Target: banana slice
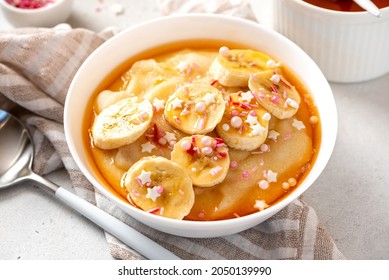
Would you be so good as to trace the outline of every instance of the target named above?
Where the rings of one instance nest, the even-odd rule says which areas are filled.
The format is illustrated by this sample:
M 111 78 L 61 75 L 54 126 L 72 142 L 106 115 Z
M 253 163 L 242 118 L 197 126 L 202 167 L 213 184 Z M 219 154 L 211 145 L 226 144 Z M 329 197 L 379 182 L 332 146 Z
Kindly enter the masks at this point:
M 128 199 L 137 206 L 145 211 L 162 216 L 175 219 L 183 219 L 190 211 L 194 203 L 194 192 L 192 183 L 186 171 L 179 165 L 165 158 L 153 156 L 154 157 L 145 157 L 136 162 L 123 176 L 122 181 L 122 185 L 129 191 Z
M 180 87 L 168 98 L 164 110 L 164 116 L 169 123 L 176 128 L 188 134 L 205 134 L 213 130 L 221 119 L 225 110 L 225 106 L 222 93 L 213 86 L 203 83 L 196 82 L 196 83 L 187 84 Z
M 248 84 L 250 89 L 255 95 L 258 102 L 260 104 L 272 114 L 279 119 L 286 119 L 292 117 L 298 110 L 301 99 L 299 94 L 295 88 L 280 74 L 275 71 L 270 70 L 257 73 L 251 76 Z
M 270 57 L 260 52 L 249 50 L 243 50 L 239 49 L 229 50 L 226 46 L 219 49 L 219 54 L 210 67 L 209 72 L 213 78 L 223 85 L 229 87 L 247 87 L 250 74 L 265 70 L 267 66 L 267 61 L 272 61 Z
M 97 97 L 94 105 L 94 109 L 97 114 L 100 114 L 104 109 L 113 104 L 125 98 L 131 98 L 129 97 L 136 98 L 129 93 L 130 92 L 124 91 L 119 91 L 103 90 L 105 91 L 100 92 Z
M 226 96 L 226 109 L 221 122 L 217 125 L 216 130 L 219 136 L 224 139 L 225 143 L 232 148 L 249 151 L 256 149 L 265 142 L 268 131 L 269 120 L 271 119 L 271 115 L 259 104 L 253 94 L 249 91 L 247 92 L 243 92 L 233 93 Z
M 131 143 L 137 140 L 148 128 L 151 122 L 153 114 L 153 108 L 148 99 L 138 103 L 136 98 L 125 98 L 116 103 L 113 104 L 104 109 L 101 113 L 97 115 L 93 124 L 91 131 L 94 144 L 99 148 L 104 149 L 114 149 Z
M 184 168 L 188 173 L 194 185 L 200 187 L 210 187 L 222 182 L 225 178 L 229 169 L 230 161 L 228 152 L 228 148 L 220 138 L 215 138 L 205 135 L 192 135 L 194 136 L 185 137 L 175 144 L 171 156 L 171 160 Z

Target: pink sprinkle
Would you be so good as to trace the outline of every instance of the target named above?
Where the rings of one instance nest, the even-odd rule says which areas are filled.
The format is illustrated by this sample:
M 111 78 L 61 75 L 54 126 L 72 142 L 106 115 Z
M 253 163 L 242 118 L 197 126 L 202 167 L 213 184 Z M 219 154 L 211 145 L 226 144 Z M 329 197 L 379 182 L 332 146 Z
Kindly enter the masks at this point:
M 285 140 L 287 140 L 291 138 L 291 133 L 292 132 L 288 131 L 285 136 L 284 139 Z
M 250 113 L 251 116 L 256 116 L 257 115 L 255 111 L 256 110 L 251 110 Z
M 233 169 L 237 168 L 237 164 L 238 165 L 236 161 L 232 161 L 230 165 L 232 169 Z
M 217 145 L 216 143 L 215 149 L 217 149 L 221 147 L 225 147 L 225 144 L 223 143 L 218 143 Z
M 222 170 L 222 167 L 221 166 L 217 166 L 213 168 L 209 171 L 212 176 L 214 176 Z
M 236 110 L 232 110 L 231 114 L 233 115 L 231 116 L 236 116 L 240 113 Z
M 267 170 L 263 170 L 263 177 L 266 178 L 267 178 Z
M 240 108 L 247 109 L 251 109 L 251 108 L 250 104 L 246 103 L 242 103 L 240 106 L 242 107 Z
M 140 195 L 136 190 L 132 190 L 133 195 L 137 197 L 141 196 Z
M 156 187 L 156 190 L 158 194 L 162 194 L 164 190 L 163 186 L 160 186 L 160 185 Z
M 242 173 L 242 177 L 245 179 L 249 178 L 250 174 L 248 171 L 243 171 Z
M 251 171 L 254 172 L 256 172 L 258 168 L 257 166 L 254 166 Z
M 227 157 L 228 153 L 224 151 L 220 152 L 219 155 L 223 158 Z
M 179 118 L 176 116 L 173 117 L 176 122 L 179 123 L 181 122 Z
M 151 214 L 158 212 L 160 209 L 160 207 L 156 207 L 154 208 L 153 208 L 147 211 L 149 213 L 153 213 Z
M 278 104 L 279 102 L 279 96 L 275 96 L 277 95 L 273 96 L 271 99 L 271 102 L 275 103 L 273 104 Z
M 206 211 L 203 210 L 199 211 L 198 216 L 200 218 L 204 218 L 205 216 L 205 212 Z
M 283 98 L 286 99 L 287 98 L 287 94 L 285 89 L 283 92 Z
M 140 178 L 136 177 L 136 180 L 138 184 L 142 187 L 143 187 L 143 186 L 142 182 Z
M 272 91 L 274 94 L 278 94 L 279 93 L 276 87 L 272 84 L 270 86 L 272 90 Z

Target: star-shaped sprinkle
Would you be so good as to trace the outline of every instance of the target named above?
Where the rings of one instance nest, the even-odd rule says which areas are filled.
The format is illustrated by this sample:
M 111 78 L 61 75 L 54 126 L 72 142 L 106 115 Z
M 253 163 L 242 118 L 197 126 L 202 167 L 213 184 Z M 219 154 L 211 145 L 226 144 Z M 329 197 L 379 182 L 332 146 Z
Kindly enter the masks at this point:
M 215 94 L 210 93 L 206 93 L 206 94 L 203 99 L 205 101 L 206 105 L 211 105 L 209 104 L 215 103 Z
M 171 101 L 172 109 L 181 108 L 182 108 L 182 106 L 183 100 L 179 99 L 180 98 L 175 98 L 175 99 Z
M 186 61 L 180 61 L 178 65 L 175 68 L 179 70 L 182 73 L 186 71 L 190 66 L 190 64 Z
M 305 126 L 303 122 L 296 119 L 293 119 L 292 126 L 296 128 L 297 130 L 301 130 L 305 128 Z
M 251 132 L 254 136 L 258 136 L 263 134 L 263 133 L 267 130 L 258 123 L 249 127 L 251 127 Z
M 255 203 L 254 208 L 255 208 L 261 211 L 264 210 L 264 209 L 269 207 L 269 205 L 264 201 L 266 200 L 256 200 Z
M 155 148 L 157 147 L 153 144 L 149 142 L 147 142 L 141 145 L 142 151 L 140 152 L 145 153 L 143 152 L 151 153 L 154 148 Z
M 147 191 L 146 198 L 150 198 L 151 200 L 155 202 L 157 198 L 161 196 L 160 192 L 158 190 L 159 186 L 155 186 L 152 188 L 147 188 Z
M 244 121 L 250 125 L 250 126 L 254 126 L 254 125 L 258 124 L 258 120 L 257 116 L 252 116 L 250 113 L 247 117 L 246 121 Z
M 246 91 L 248 92 L 243 92 L 241 95 L 241 100 L 244 101 L 250 102 L 254 97 L 252 93 L 250 92 L 252 91 Z
M 166 140 L 169 144 L 171 141 L 175 141 L 177 140 L 175 134 L 170 132 L 165 132 L 165 136 L 164 134 L 163 138 L 166 139 Z
M 165 106 L 165 100 L 157 99 L 159 98 L 154 98 L 153 103 L 154 108 L 155 106 L 156 111 L 163 110 Z
M 148 184 L 146 183 L 151 183 L 151 172 L 147 172 L 143 170 L 142 170 L 140 175 L 137 177 L 140 181 L 142 184 L 143 185 Z
M 277 182 L 277 175 L 279 175 L 271 170 L 268 170 L 267 173 L 266 177 L 268 182 L 270 183 L 273 182 Z
M 270 132 L 269 130 L 268 137 L 270 139 L 274 139 L 272 140 L 276 141 L 278 137 L 280 134 L 281 133 L 276 132 L 278 131 L 272 130 Z

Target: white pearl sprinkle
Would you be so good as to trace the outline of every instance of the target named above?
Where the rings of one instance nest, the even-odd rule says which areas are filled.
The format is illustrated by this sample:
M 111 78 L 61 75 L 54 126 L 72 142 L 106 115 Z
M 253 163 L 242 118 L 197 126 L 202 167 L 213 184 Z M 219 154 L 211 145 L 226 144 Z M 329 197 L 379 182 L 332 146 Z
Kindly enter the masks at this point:
M 269 113 L 265 113 L 262 117 L 262 120 L 269 121 L 271 119 L 271 115 Z
M 191 147 L 191 141 L 187 140 L 183 140 L 180 145 L 182 149 L 186 151 L 190 149 Z
M 276 74 L 275 74 L 271 76 L 270 81 L 274 83 L 274 84 L 278 84 L 280 81 L 280 76 Z
M 206 147 L 202 148 L 202 153 L 206 155 L 211 155 L 213 150 L 212 149 L 211 147 Z
M 263 180 L 259 181 L 258 185 L 262 190 L 266 190 L 269 186 L 269 184 L 266 180 Z
M 230 51 L 228 47 L 224 46 L 223 46 L 219 49 L 219 53 L 220 55 L 225 57 L 228 56 L 229 52 Z
M 167 140 L 164 138 L 160 138 L 158 141 L 158 143 L 162 145 L 166 145 L 167 144 Z
M 238 116 L 235 116 L 231 118 L 231 126 L 235 128 L 237 128 L 241 127 L 242 123 L 243 123 L 242 119 Z
M 205 146 L 210 147 L 212 145 L 213 141 L 213 139 L 209 136 L 204 136 L 203 138 L 202 136 L 201 143 Z
M 263 152 L 267 152 L 269 150 L 269 146 L 267 144 L 263 144 L 260 146 L 260 150 Z
M 229 131 L 230 127 L 227 123 L 226 123 L 222 125 L 222 129 L 225 131 Z
M 200 113 L 204 112 L 206 110 L 206 106 L 204 102 L 200 102 L 196 104 L 195 107 L 196 111 Z

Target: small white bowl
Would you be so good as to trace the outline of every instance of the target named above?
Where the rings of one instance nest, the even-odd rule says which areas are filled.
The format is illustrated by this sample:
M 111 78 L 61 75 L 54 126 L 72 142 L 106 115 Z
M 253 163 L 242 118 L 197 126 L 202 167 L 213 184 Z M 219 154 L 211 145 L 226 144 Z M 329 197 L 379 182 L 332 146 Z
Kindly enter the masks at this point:
M 319 66 L 328 80 L 334 82 L 361 82 L 376 78 L 389 72 L 389 7 L 381 9 L 382 17 L 378 18 L 364 11 L 360 12 L 344 12 L 325 9 L 300 0 L 286 0 L 260 1 L 252 0 L 251 5 L 258 20 L 264 22 L 299 45 Z M 262 11 L 264 2 L 270 2 L 265 5 L 273 4 L 272 19 L 267 19 Z
M 28 9 L 18 8 L 8 3 L 4 0 L 0 0 L 2 10 L 5 17 L 9 22 L 11 24 L 16 27 L 52 27 L 58 24 L 66 21 L 72 12 L 73 0 L 55 0 L 55 2 L 47 4 L 47 5 L 40 8 L 34 9 Z
M 254 22 L 220 15 L 193 14 L 160 18 L 137 25 L 120 33 L 106 42 L 90 55 L 77 72 L 70 86 L 65 104 L 64 119 L 65 134 L 70 151 L 80 169 L 90 182 L 102 193 L 134 218 L 147 225 L 158 230 L 175 235 L 190 237 L 211 237 L 228 235 L 239 232 L 254 226 L 264 221 L 279 211 L 307 190 L 319 176 L 330 158 L 335 142 L 337 130 L 337 111 L 330 86 L 318 67 L 297 45 L 281 35 Z M 312 93 L 321 117 L 321 126 L 322 138 L 318 156 L 311 171 L 302 183 L 289 195 L 273 206 L 259 212 L 238 218 L 227 220 L 203 222 L 170 219 L 148 213 L 134 207 L 118 198 L 105 187 L 100 177 L 96 175 L 83 142 L 83 119 L 91 98 L 99 83 L 105 79 L 107 75 L 128 59 L 144 51 L 175 42 L 195 40 L 194 39 L 227 41 L 241 44 L 264 52 L 284 63 L 303 79 L 304 83 Z

